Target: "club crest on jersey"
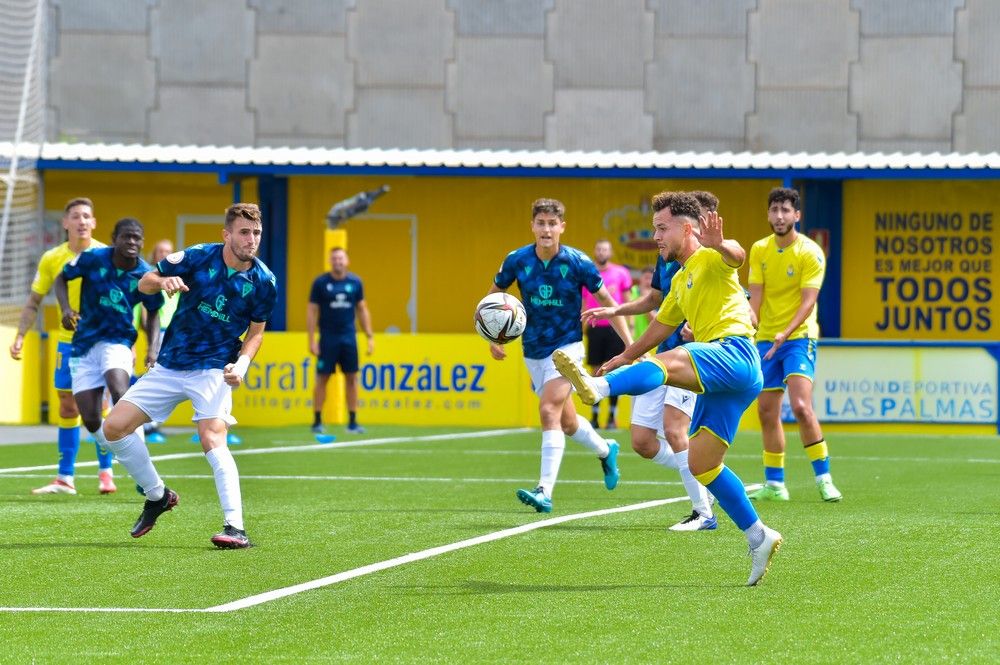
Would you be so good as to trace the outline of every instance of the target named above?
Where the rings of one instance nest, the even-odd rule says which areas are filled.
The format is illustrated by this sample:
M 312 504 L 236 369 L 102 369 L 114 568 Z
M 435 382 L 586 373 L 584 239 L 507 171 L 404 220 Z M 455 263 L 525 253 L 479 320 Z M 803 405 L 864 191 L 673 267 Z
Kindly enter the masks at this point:
M 353 291 L 353 285 L 351 284 L 345 284 L 345 292 L 350 293 Z
M 524 272 L 526 276 L 529 276 L 532 269 L 532 266 L 528 265 L 524 267 Z
M 213 279 L 218 272 L 218 270 L 214 268 L 209 268 L 208 273 L 209 271 L 209 279 Z
M 693 287 L 693 275 L 689 275 L 687 281 L 686 285 L 689 290 Z
M 134 279 L 132 279 L 129 283 L 129 288 L 130 292 L 133 292 L 138 290 L 138 280 Z
M 559 271 L 563 279 L 565 279 L 568 273 L 569 269 L 567 265 L 564 264 L 559 266 Z
M 176 252 L 172 253 L 165 257 L 165 259 L 168 263 L 175 264 L 179 264 L 183 259 L 185 254 L 184 249 Z
M 786 271 L 788 276 L 790 277 L 794 275 L 794 270 L 793 266 L 788 266 L 787 271 Z
M 251 283 L 247 282 L 242 285 L 241 290 L 241 297 L 245 297 L 251 292 L 252 292 L 254 287 Z
M 99 271 L 101 278 L 104 278 L 108 272 L 106 268 L 102 267 L 99 270 Z

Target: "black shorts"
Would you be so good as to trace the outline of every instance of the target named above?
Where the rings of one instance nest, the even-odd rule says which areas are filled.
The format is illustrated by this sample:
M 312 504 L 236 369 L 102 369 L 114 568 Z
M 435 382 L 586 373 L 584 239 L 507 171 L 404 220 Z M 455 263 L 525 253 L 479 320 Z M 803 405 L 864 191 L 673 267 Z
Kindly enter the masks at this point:
M 352 335 L 348 336 L 320 337 L 320 354 L 317 360 L 316 370 L 318 374 L 333 374 L 339 364 L 341 372 L 347 374 L 359 372 L 359 358 L 356 337 Z
M 626 347 L 612 326 L 586 327 L 587 341 L 587 365 L 592 366 L 599 366 L 624 351 Z

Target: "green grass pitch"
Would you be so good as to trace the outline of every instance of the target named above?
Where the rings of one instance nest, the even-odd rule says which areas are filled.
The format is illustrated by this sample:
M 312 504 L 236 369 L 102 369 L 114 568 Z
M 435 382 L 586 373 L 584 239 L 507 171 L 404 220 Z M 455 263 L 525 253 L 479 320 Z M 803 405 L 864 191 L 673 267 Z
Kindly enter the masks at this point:
M 438 547 L 553 518 L 683 496 L 676 474 L 635 456 L 622 432 L 621 483 L 613 493 L 604 489 L 597 460 L 569 440 L 551 515 L 538 515 L 515 500 L 515 489 L 533 487 L 539 467 L 539 434 L 531 431 L 436 439 L 427 436 L 463 432 L 430 428 L 371 427 L 363 437 L 337 432 L 339 442 L 317 449 L 305 428 L 241 429 L 245 444 L 234 449 L 241 473 L 247 527 L 256 547 L 242 551 L 217 551 L 207 540 L 222 524 L 209 467 L 186 435 L 151 448 L 153 455 L 181 455 L 156 464 L 182 503 L 141 540 L 127 535 L 142 502 L 121 470 L 117 495 L 98 496 L 94 466 L 78 467 L 78 496 L 30 496 L 29 491 L 52 477 L 53 470 L 9 470 L 55 463 L 56 444 L 0 445 L 0 607 L 50 609 L 0 613 L 0 663 L 408 662 L 891 663 L 996 662 L 1000 649 L 997 609 L 1000 605 L 1000 442 L 999 438 L 830 434 L 833 478 L 846 497 L 841 504 L 823 504 L 814 488 L 809 464 L 792 433 L 786 470 L 793 501 L 759 506 L 763 519 L 786 537 L 760 587 L 743 587 L 749 568 L 744 536 L 721 514 L 716 532 L 672 533 L 664 529 L 690 510 L 686 501 L 568 521 L 404 563 L 230 611 L 168 612 L 142 610 L 204 610 Z M 748 483 L 761 481 L 759 436 L 741 435 L 726 461 Z M 393 436 L 397 440 L 356 447 L 343 444 Z M 80 461 L 94 460 L 91 444 L 82 445 Z

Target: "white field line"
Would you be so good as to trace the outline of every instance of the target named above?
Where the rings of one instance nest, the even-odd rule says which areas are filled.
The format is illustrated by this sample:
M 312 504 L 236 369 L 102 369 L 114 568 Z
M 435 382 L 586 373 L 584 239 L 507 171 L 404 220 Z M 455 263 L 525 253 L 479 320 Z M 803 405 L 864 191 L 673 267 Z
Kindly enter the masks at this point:
M 568 522 L 619 513 L 631 512 L 689 500 L 687 496 L 648 501 L 629 505 L 550 518 L 401 556 L 310 581 L 250 596 L 234 601 L 205 608 L 93 608 L 45 607 L 0 607 L 0 612 L 70 612 L 93 613 L 99 612 L 122 613 L 227 613 L 259 605 L 308 591 L 325 587 L 388 569 L 431 558 L 462 549 L 519 535 L 543 528 Z
M 230 449 L 234 456 L 303 452 L 383 445 L 393 443 L 405 443 L 473 439 L 519 434 L 534 431 L 529 428 L 492 430 L 409 437 L 388 437 L 324 444 L 289 445 L 269 448 Z M 195 452 L 177 453 L 154 456 L 150 458 L 155 462 L 182 459 L 203 458 L 204 452 L 199 449 Z M 58 470 L 58 464 L 24 467 L 16 467 L 0 468 L 0 474 L 52 470 Z M 76 467 L 97 467 L 98 461 L 76 462 Z M 281 441 L 277 443 L 292 443 Z

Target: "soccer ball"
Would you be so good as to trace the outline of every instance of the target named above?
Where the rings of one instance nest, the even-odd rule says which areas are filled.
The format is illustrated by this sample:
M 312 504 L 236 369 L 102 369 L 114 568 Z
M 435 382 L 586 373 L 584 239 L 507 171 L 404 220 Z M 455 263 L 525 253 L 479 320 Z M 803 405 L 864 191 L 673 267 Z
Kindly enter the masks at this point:
M 505 344 L 519 338 L 524 331 L 526 324 L 526 314 L 522 303 L 515 297 L 506 293 L 498 292 L 487 295 L 479 302 L 476 308 L 474 322 L 475 328 L 478 334 L 488 341 L 499 344 Z

